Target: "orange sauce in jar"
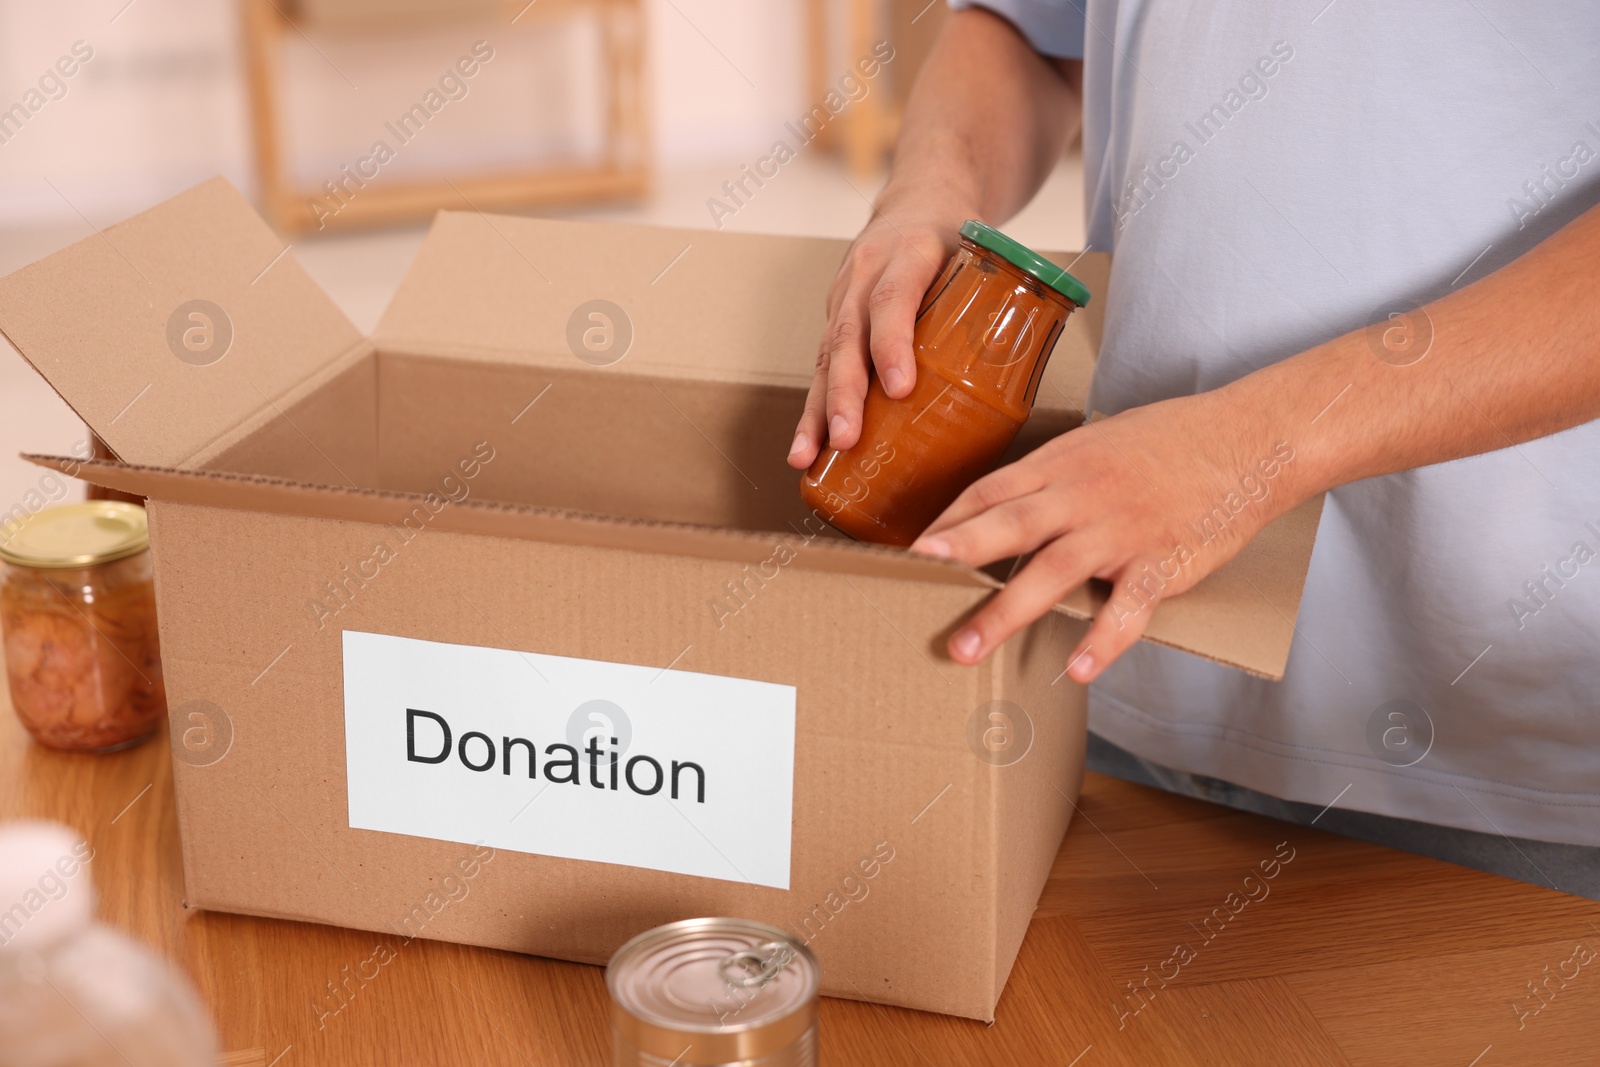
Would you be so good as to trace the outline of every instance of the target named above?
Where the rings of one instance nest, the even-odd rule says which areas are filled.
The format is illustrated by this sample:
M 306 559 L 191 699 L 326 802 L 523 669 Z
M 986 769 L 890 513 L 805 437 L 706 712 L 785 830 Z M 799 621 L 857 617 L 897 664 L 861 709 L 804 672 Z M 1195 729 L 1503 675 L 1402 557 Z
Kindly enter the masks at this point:
M 54 748 L 91 752 L 113 751 L 140 742 L 157 731 L 166 713 L 145 509 L 127 502 L 100 501 L 50 508 L 0 529 L 0 624 L 12 705 L 21 723 L 38 743 Z
M 1046 363 L 1071 311 L 1087 302 L 1091 295 L 1072 275 L 983 223 L 968 221 L 961 227 L 961 245 L 924 298 L 915 323 L 913 347 L 918 372 L 912 392 L 898 400 L 888 397 L 875 374 L 869 384 L 859 441 L 847 450 L 824 449 L 801 480 L 801 495 L 807 505 L 841 531 L 859 540 L 902 546 L 910 545 L 967 486 L 994 469 L 1030 414 Z

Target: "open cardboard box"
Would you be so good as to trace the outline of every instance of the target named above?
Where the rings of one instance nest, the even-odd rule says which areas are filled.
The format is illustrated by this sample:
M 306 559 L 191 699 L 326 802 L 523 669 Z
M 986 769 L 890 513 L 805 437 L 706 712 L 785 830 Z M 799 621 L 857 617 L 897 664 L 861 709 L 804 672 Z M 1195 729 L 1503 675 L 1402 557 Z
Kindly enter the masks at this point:
M 695 915 L 765 919 L 809 941 L 823 964 L 823 992 L 990 1020 L 1074 806 L 1083 768 L 1085 700 L 1062 668 L 1097 599 L 1087 588 L 973 668 L 948 660 L 943 641 L 999 584 L 990 574 L 837 538 L 804 510 L 784 454 L 811 374 L 826 292 L 845 242 L 441 213 L 373 338 L 362 338 L 232 187 L 219 178 L 0 280 L 0 329 L 120 456 L 120 462 L 32 458 L 148 498 L 188 905 L 471 943 L 597 964 L 641 929 Z M 1269 677 L 1282 673 L 1316 524 L 1316 502 L 1278 521 L 1223 570 L 1156 611 L 1148 637 Z M 1069 321 L 1021 448 L 1074 425 L 1091 368 L 1109 263 L 1091 253 L 1074 266 L 1098 299 Z M 621 746 L 631 788 L 607 788 L 605 754 L 558 770 L 565 734 L 623 720 Z

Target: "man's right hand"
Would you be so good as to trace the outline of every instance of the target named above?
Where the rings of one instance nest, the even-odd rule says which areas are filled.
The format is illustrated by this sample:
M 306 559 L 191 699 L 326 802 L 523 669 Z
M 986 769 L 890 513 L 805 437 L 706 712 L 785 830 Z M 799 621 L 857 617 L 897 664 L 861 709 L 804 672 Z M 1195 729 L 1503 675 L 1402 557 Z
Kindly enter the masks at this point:
M 958 228 L 968 218 L 1002 221 L 1020 209 L 1041 185 L 1078 126 L 1081 64 L 1074 60 L 1051 60 L 1038 55 L 1009 21 L 980 7 L 954 12 L 916 80 L 906 107 L 888 184 L 878 198 L 872 218 L 850 248 L 827 297 L 828 320 L 807 400 L 787 461 L 794 468 L 807 469 L 824 447 L 845 450 L 858 441 L 869 378 L 875 372 L 889 397 L 900 399 L 911 392 L 917 372 L 911 344 L 916 314 L 923 297 L 958 244 Z
M 898 399 L 910 393 L 917 375 L 912 346 L 914 322 L 922 299 L 958 243 L 958 229 L 965 216 L 927 209 L 895 210 L 878 210 L 848 251 L 827 297 L 828 324 L 818 353 L 816 371 L 787 461 L 793 468 L 807 469 L 824 446 L 842 450 L 855 445 L 861 432 L 863 406 L 871 373 L 876 373 L 889 397 Z

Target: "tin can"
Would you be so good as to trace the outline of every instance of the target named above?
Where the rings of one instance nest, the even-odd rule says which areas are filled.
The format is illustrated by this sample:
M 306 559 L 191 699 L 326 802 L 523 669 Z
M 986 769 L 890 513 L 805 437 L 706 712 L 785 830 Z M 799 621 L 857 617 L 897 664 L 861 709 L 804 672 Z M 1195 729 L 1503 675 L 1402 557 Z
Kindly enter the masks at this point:
M 615 953 L 607 967 L 607 984 L 611 997 L 612 1065 L 621 1067 L 815 1067 L 817 1052 L 819 965 L 809 949 L 776 927 L 732 917 L 683 920 L 652 929 L 630 940 Z

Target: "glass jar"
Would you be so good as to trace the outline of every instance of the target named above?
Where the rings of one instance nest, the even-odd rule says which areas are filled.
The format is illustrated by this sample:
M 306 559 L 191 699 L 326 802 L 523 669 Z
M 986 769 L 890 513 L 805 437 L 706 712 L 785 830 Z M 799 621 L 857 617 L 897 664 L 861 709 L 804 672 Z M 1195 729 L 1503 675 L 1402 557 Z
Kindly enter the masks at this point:
M 848 450 L 824 449 L 801 480 L 801 496 L 808 506 L 838 529 L 856 539 L 899 546 L 910 545 L 968 485 L 993 470 L 1029 416 L 1046 363 L 1070 313 L 1090 300 L 1089 291 L 1071 274 L 982 222 L 968 221 L 960 228 L 960 246 L 925 296 L 914 324 L 913 347 L 918 374 L 912 392 L 902 399 L 890 399 L 874 374 L 865 400 L 861 438 Z
M 0 617 L 11 700 L 17 716 L 37 742 L 52 748 L 104 753 L 133 745 L 155 734 L 166 712 L 146 515 L 142 506 L 103 500 L 49 508 L 0 529 Z

